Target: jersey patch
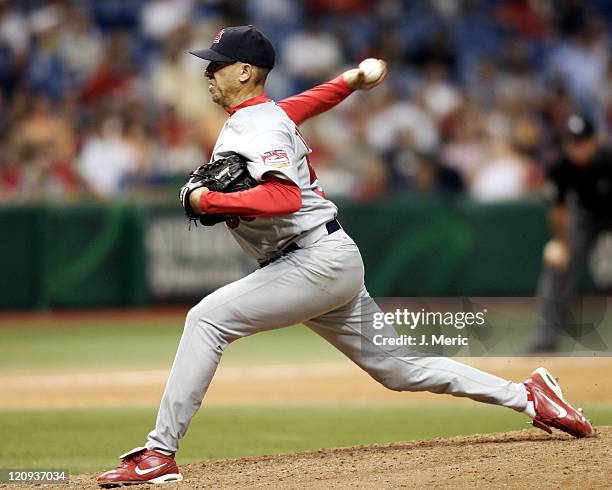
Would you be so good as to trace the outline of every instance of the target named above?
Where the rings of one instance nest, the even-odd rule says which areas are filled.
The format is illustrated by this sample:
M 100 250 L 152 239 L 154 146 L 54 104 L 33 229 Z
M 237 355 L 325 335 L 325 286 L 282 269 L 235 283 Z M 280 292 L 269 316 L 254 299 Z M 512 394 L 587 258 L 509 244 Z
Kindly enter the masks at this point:
M 265 166 L 266 165 L 278 169 L 291 168 L 291 162 L 287 153 L 285 150 L 272 150 L 260 155 Z

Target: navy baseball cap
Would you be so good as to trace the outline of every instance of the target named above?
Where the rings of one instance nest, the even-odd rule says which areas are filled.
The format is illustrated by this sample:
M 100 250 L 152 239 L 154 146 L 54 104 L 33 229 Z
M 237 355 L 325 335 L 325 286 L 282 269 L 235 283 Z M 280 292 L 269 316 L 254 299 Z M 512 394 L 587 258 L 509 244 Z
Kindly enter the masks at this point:
M 258 30 L 251 25 L 243 26 L 227 27 L 221 30 L 215 37 L 210 48 L 191 52 L 192 54 L 205 60 L 223 62 L 232 62 L 239 61 L 257 66 L 272 69 L 275 62 L 275 51 L 270 41 Z
M 566 126 L 566 132 L 568 137 L 573 140 L 580 140 L 587 139 L 595 135 L 596 131 L 595 125 L 590 118 L 580 114 L 573 114 L 568 119 Z

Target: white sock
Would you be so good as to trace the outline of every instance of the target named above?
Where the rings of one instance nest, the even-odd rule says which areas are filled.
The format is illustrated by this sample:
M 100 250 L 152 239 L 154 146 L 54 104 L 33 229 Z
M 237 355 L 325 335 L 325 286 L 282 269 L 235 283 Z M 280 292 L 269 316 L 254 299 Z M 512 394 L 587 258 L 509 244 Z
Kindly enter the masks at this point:
M 163 454 L 167 456 L 171 456 L 174 454 L 173 452 L 157 448 L 147 448 L 155 451 L 159 453 Z
M 536 413 L 533 401 L 529 393 L 525 387 L 525 392 L 527 400 L 526 406 L 522 413 L 524 413 L 529 417 L 533 419 L 536 415 Z

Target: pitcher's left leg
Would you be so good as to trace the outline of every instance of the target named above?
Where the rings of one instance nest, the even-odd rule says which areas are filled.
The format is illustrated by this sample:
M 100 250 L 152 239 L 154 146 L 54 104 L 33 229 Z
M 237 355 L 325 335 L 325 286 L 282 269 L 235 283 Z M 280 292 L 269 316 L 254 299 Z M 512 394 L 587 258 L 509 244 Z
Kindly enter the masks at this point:
M 398 391 L 428 391 L 436 393 L 445 393 L 461 397 L 468 397 L 477 401 L 505 406 L 524 413 L 531 418 L 533 425 L 548 432 L 554 427 L 577 437 L 587 437 L 595 434 L 594 428 L 581 412 L 567 402 L 557 382 L 544 368 L 537 368 L 524 383 L 515 383 L 444 357 L 426 357 L 411 351 L 405 347 L 392 348 L 376 345 L 368 325 L 372 325 L 373 314 L 381 311 L 367 292 L 364 287 L 352 302 L 305 323 L 312 329 L 325 338 L 386 387 Z M 376 331 L 389 338 L 398 336 L 391 326 Z
M 363 286 L 359 294 L 349 303 L 336 310 L 306 322 L 307 326 L 327 340 L 387 388 L 398 391 L 428 391 L 436 393 L 444 393 L 460 397 L 467 397 L 482 402 L 505 406 L 518 411 L 524 411 L 527 405 L 527 392 L 523 384 L 509 381 L 445 357 L 427 357 L 404 346 L 397 347 L 381 346 L 375 344 L 367 326 L 375 312 L 380 312 L 379 308 Z M 391 326 L 387 326 L 375 332 L 389 338 L 398 336 Z

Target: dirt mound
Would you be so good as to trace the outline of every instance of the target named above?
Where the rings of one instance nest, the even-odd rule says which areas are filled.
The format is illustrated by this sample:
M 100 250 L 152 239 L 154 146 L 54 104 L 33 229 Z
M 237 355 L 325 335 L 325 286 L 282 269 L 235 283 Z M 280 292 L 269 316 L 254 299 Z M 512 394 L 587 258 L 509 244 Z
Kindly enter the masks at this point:
M 166 485 L 163 489 L 239 489 L 262 488 L 287 489 L 300 488 L 317 489 L 340 488 L 501 488 L 612 488 L 612 427 L 598 427 L 598 437 L 577 440 L 560 433 L 550 436 L 536 429 L 465 437 L 441 438 L 424 441 L 332 449 L 277 455 L 226 460 L 214 460 L 186 465 L 181 469 L 185 479 L 183 483 Z M 80 475 L 72 478 L 70 487 L 84 489 L 98 488 L 94 482 L 95 475 Z

